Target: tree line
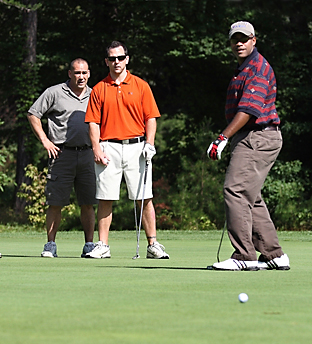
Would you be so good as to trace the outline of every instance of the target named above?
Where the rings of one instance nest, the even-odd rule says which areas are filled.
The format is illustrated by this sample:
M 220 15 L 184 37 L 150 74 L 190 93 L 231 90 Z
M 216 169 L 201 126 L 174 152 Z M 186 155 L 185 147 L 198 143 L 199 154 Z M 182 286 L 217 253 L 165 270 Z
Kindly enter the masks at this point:
M 16 196 L 22 182 L 32 182 L 25 174 L 25 167 L 29 164 L 36 165 L 40 171 L 46 164 L 46 153 L 31 132 L 26 117 L 27 110 L 42 91 L 48 87 L 66 80 L 68 63 L 76 57 L 83 57 L 90 63 L 91 75 L 89 83 L 91 87 L 108 74 L 104 60 L 106 46 L 113 40 L 123 40 L 129 48 L 130 58 L 129 68 L 131 72 L 146 80 L 151 86 L 162 116 L 158 123 L 156 142 L 157 154 L 154 159 L 154 188 L 158 227 L 169 228 L 202 229 L 220 227 L 224 221 L 222 186 L 228 158 L 228 150 L 221 161 L 213 163 L 207 159 L 206 152 L 208 145 L 225 126 L 224 107 L 227 86 L 236 64 L 229 48 L 228 35 L 230 24 L 238 20 L 248 20 L 255 26 L 258 51 L 264 55 L 274 69 L 277 81 L 277 109 L 281 120 L 284 145 L 278 161 L 264 187 L 263 192 L 277 226 L 282 229 L 310 229 L 312 204 L 311 172 L 312 160 L 309 150 L 312 138 L 312 121 L 309 113 L 312 103 L 310 70 L 312 62 L 312 4 L 302 0 L 277 0 L 268 2 L 264 7 L 259 1 L 199 0 L 144 1 L 140 0 L 86 0 L 78 1 L 0 0 L 0 16 L 2 27 L 0 34 L 0 68 L 2 79 L 0 87 L 0 108 L 1 154 L 6 156 L 6 162 L 0 166 L 1 172 L 15 177 L 15 186 L 10 182 L 2 194 L 1 207 L 14 208 L 16 213 L 24 212 L 25 200 Z M 115 228 L 130 227 L 132 222 L 130 214 L 129 221 L 115 222 Z M 122 212 L 129 206 L 125 199 L 115 206 Z

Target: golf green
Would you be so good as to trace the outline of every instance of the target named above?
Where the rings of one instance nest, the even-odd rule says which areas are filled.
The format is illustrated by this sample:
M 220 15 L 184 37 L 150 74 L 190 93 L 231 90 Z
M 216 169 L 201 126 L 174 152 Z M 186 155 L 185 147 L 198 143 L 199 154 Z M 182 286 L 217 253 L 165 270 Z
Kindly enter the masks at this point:
M 290 259 L 291 270 L 287 271 L 226 272 L 206 270 L 215 260 L 222 231 L 158 231 L 158 238 L 170 255 L 170 260 L 146 260 L 146 242 L 141 234 L 140 259 L 132 260 L 136 252 L 136 235 L 134 231 L 110 232 L 111 259 L 80 259 L 83 242 L 83 232 L 59 232 L 57 236 L 58 258 L 41 258 L 40 254 L 46 239 L 45 234 L 37 232 L 15 232 L 3 231 L 0 235 L 0 251 L 2 255 L 0 262 L 0 337 L 1 343 L 46 344 L 91 344 L 96 343 L 121 344 L 157 342 L 162 344 L 173 343 L 264 344 L 309 343 L 312 337 L 312 267 L 311 232 L 279 232 L 280 243 Z M 225 236 L 220 255 L 221 260 L 228 259 L 233 249 Z M 241 304 L 237 298 L 240 292 L 248 293 L 249 301 Z

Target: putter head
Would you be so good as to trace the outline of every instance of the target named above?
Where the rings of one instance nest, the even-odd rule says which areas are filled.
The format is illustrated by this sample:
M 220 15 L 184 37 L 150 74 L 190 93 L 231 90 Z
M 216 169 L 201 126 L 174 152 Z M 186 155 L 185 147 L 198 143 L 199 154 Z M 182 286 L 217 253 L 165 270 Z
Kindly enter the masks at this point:
M 138 258 L 140 258 L 139 254 L 135 255 L 132 259 L 134 260 Z

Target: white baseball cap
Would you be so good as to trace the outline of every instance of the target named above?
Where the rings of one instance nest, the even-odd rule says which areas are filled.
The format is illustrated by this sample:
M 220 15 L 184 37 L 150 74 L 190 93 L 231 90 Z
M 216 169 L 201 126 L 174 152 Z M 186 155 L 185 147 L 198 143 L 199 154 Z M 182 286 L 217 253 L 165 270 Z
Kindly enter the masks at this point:
M 244 34 L 248 36 L 253 35 L 251 36 L 255 36 L 255 31 L 253 25 L 248 22 L 244 21 L 239 21 L 232 24 L 229 33 L 229 40 L 235 33 L 239 32 Z

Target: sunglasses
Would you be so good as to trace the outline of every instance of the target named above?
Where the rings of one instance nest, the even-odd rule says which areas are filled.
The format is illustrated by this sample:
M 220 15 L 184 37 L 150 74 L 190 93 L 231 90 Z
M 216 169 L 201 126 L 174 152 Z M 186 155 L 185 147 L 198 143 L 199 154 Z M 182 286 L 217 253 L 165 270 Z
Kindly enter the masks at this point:
M 115 62 L 117 58 L 119 60 L 117 61 L 122 61 L 126 59 L 127 55 L 122 55 L 118 56 L 108 56 L 107 59 L 111 62 Z
M 236 38 L 231 38 L 230 41 L 231 44 L 237 44 L 239 42 L 243 43 L 247 43 L 248 41 L 254 37 L 255 36 L 250 37 L 248 36 L 244 36 L 246 37 Z

